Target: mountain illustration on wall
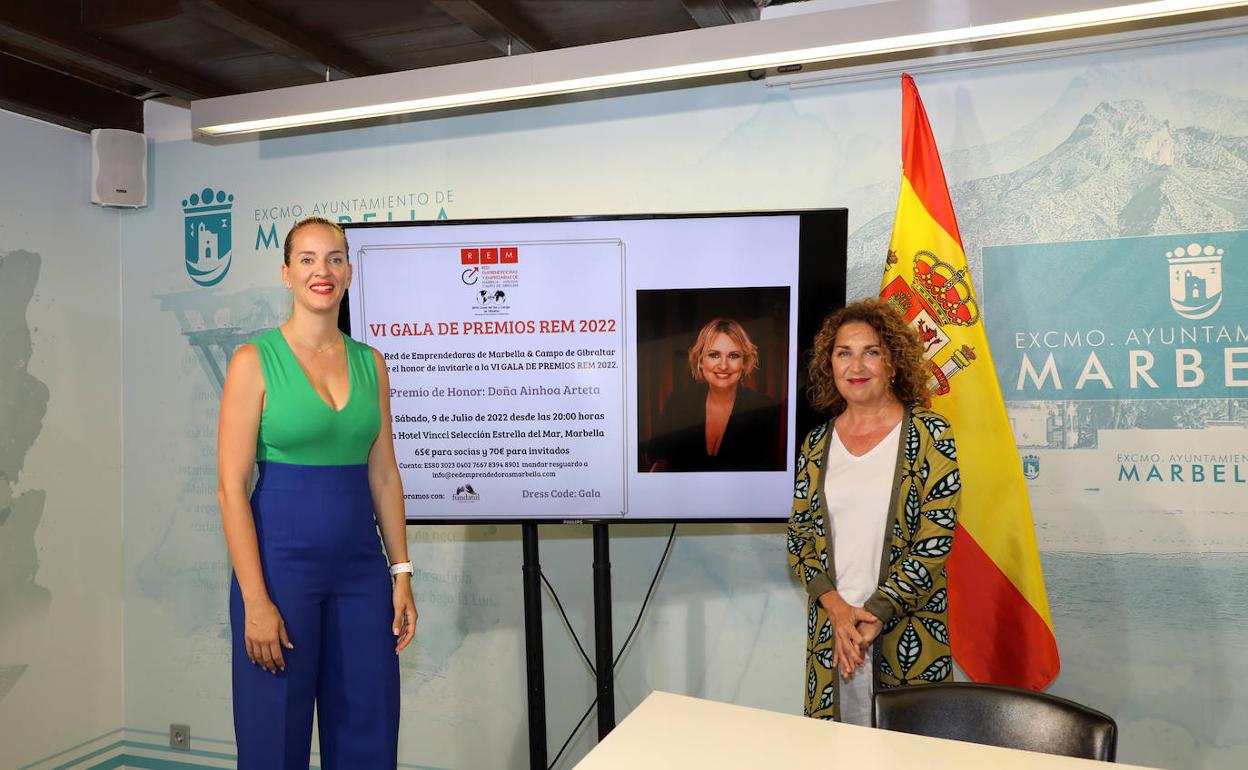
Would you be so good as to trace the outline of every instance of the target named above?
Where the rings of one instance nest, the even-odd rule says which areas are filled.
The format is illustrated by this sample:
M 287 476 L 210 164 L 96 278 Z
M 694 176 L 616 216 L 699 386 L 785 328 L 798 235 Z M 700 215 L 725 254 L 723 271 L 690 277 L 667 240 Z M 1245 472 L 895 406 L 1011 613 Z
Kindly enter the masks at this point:
M 1200 126 L 1177 127 L 1153 114 L 1141 100 L 1103 101 L 1080 119 L 1066 139 L 1047 153 L 1016 170 L 954 184 L 951 193 L 971 267 L 979 271 L 979 249 L 986 245 L 1055 242 L 1248 228 L 1248 200 L 1242 193 L 1248 174 L 1248 138 Z M 870 264 L 883 254 L 892 227 L 893 211 L 882 213 L 850 235 L 849 246 L 850 264 Z M 1185 94 L 1192 101 L 1202 101 L 1206 116 L 1244 109 L 1241 101 L 1209 94 Z
M 25 488 L 19 482 L 29 452 L 42 433 L 50 394 L 47 384 L 30 372 L 30 364 L 34 351 L 34 336 L 27 312 L 34 299 L 42 262 L 41 254 L 17 250 L 0 255 L 0 620 L 0 643 L 6 642 L 9 633 L 21 624 L 39 619 L 46 614 L 52 599 L 51 591 L 37 582 L 40 564 L 36 533 L 43 519 L 46 490 Z M 0 700 L 4 699 L 28 667 L 27 663 L 0 659 Z

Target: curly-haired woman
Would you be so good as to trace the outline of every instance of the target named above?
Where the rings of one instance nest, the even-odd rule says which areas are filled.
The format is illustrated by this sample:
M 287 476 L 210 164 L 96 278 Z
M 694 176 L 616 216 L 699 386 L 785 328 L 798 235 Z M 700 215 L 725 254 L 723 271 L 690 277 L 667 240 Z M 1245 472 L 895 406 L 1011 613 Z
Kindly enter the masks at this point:
M 929 372 L 917 335 L 886 302 L 867 298 L 829 315 L 817 336 L 809 365 L 811 404 L 832 417 L 806 435 L 799 451 L 793 507 L 788 529 L 789 563 L 809 593 L 805 710 L 807 716 L 869 725 L 873 690 L 948 680 L 953 672 L 948 639 L 945 561 L 951 548 L 961 489 L 953 432 L 946 418 L 923 406 L 929 399 Z

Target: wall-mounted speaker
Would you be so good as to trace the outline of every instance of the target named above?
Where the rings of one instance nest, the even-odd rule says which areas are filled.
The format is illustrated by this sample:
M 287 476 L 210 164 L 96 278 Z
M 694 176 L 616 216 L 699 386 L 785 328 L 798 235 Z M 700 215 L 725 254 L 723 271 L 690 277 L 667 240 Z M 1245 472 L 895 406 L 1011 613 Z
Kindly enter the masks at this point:
M 91 203 L 103 206 L 138 208 L 147 206 L 147 142 L 144 134 L 120 129 L 96 129 L 91 131 L 92 162 L 91 183 Z

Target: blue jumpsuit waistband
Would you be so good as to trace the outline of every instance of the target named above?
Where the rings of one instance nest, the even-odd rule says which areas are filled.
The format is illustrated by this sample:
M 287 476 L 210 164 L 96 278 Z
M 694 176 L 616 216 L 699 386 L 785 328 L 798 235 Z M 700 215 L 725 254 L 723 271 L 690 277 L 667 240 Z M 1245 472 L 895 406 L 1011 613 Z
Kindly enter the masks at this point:
M 315 491 L 350 491 L 368 487 L 368 464 L 350 465 L 306 465 L 281 463 L 270 461 L 259 461 L 257 465 L 259 474 L 254 491 L 270 490 Z

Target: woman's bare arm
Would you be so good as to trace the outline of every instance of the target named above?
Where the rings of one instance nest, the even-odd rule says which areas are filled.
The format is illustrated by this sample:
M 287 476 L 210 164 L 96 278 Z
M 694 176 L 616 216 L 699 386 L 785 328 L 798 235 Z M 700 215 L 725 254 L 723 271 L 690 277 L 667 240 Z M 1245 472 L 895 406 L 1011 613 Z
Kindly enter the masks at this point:
M 388 560 L 392 564 L 408 561 L 405 511 L 402 485 L 395 456 L 391 428 L 390 390 L 387 367 L 381 353 L 372 350 L 379 383 L 380 431 L 370 451 L 368 462 L 369 484 L 378 523 Z M 410 575 L 402 573 L 395 576 L 393 597 L 395 612 L 392 629 L 398 638 L 395 651 L 403 650 L 413 638 L 417 615 L 411 591 Z
M 269 671 L 284 669 L 282 649 L 291 647 L 283 622 L 268 593 L 261 567 L 255 524 L 247 493 L 255 460 L 256 443 L 264 396 L 264 385 L 258 352 L 253 345 L 243 345 L 235 354 L 228 368 L 222 396 L 219 420 L 217 463 L 218 467 L 218 497 L 226 541 L 245 607 L 246 623 L 244 634 L 249 658 Z

